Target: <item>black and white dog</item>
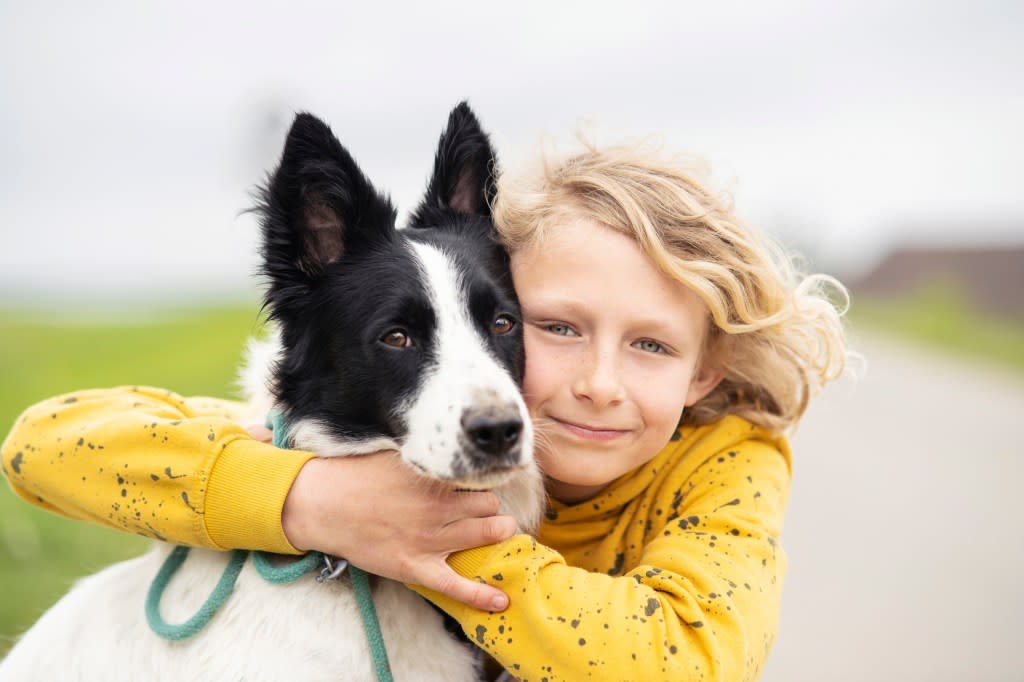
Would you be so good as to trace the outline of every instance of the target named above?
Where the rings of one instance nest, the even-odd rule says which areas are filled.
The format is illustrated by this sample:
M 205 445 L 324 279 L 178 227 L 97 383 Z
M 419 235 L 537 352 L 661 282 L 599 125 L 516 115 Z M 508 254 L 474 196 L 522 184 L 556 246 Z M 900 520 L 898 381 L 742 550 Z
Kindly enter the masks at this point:
M 423 475 L 462 488 L 495 490 L 523 530 L 532 530 L 543 504 L 542 482 L 532 459 L 532 427 L 518 388 L 524 365 L 522 333 L 506 255 L 498 245 L 489 213 L 495 152 L 465 103 L 454 109 L 441 139 L 427 193 L 406 229 L 395 229 L 395 208 L 377 192 L 327 126 L 309 114 L 298 114 L 288 136 L 282 159 L 262 193 L 263 269 L 269 284 L 265 300 L 277 333 L 253 353 L 247 375 L 254 405 L 283 412 L 293 446 L 333 457 L 397 448 L 403 461 Z M 316 582 L 311 575 L 287 586 L 266 583 L 247 562 L 229 599 L 205 629 L 189 639 L 169 643 L 148 628 L 143 607 L 146 591 L 171 548 L 160 544 L 152 552 L 84 579 L 29 630 L 0 666 L 1 680 L 281 680 L 374 679 L 371 657 L 349 580 Z M 375 579 L 373 595 L 395 680 L 477 680 L 474 651 L 446 631 L 440 613 L 400 583 Z M 213 589 L 227 562 L 224 553 L 195 549 L 170 584 L 162 602 L 164 620 L 174 623 L 190 618 Z

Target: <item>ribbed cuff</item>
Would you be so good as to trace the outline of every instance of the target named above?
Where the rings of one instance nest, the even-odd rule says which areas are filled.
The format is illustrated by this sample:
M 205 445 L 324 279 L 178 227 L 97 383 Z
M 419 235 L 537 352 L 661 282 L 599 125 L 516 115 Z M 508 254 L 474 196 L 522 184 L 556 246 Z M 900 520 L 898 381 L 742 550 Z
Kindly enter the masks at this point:
M 218 457 L 207 482 L 204 519 L 207 533 L 215 544 L 225 549 L 252 549 L 289 554 L 301 554 L 287 541 L 281 522 L 281 514 L 286 497 L 300 469 L 315 454 L 302 451 L 285 450 L 254 440 L 241 438 L 228 444 Z
M 480 569 L 487 559 L 495 550 L 495 545 L 490 545 L 473 549 L 465 550 L 451 554 L 447 559 L 447 563 L 459 574 L 464 577 L 470 578 L 474 578 L 481 575 Z

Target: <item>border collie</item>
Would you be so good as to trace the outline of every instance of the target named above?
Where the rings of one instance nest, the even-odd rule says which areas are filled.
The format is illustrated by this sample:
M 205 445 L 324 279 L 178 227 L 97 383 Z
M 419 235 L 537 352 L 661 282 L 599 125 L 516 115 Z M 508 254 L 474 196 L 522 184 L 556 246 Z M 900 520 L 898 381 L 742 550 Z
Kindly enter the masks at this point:
M 541 480 L 532 458 L 532 428 L 518 388 L 524 365 L 522 333 L 506 255 L 496 240 L 490 216 L 494 151 L 469 107 L 463 102 L 452 111 L 440 142 L 426 194 L 406 229 L 395 229 L 395 208 L 375 189 L 325 123 L 308 114 L 298 114 L 289 133 L 280 163 L 261 194 L 263 272 L 269 285 L 264 299 L 277 334 L 251 355 L 247 375 L 253 404 L 283 412 L 293 446 L 328 456 L 354 455 L 397 448 L 404 462 L 425 476 L 461 488 L 495 490 L 525 532 L 533 529 L 543 504 Z M 373 663 L 349 580 L 316 582 L 312 574 L 286 586 L 266 583 L 247 561 L 229 598 L 205 629 L 188 639 L 169 643 L 148 628 L 142 607 L 150 584 L 172 547 L 160 543 L 153 551 L 84 579 L 30 629 L 0 665 L 2 680 L 283 680 L 374 679 Z M 480 676 L 473 648 L 447 632 L 440 612 L 399 583 L 375 578 L 373 595 L 395 680 L 470 681 Z M 227 562 L 226 553 L 194 549 L 165 592 L 160 608 L 166 622 L 182 622 L 191 617 L 213 589 Z

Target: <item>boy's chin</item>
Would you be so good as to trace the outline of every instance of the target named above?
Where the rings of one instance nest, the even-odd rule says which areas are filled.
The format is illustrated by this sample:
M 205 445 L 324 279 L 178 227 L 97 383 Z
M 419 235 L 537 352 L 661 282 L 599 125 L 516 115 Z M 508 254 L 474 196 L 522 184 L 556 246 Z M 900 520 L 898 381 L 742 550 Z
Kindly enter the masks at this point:
M 574 443 L 553 442 L 549 444 L 555 455 L 542 451 L 537 452 L 538 462 L 547 479 L 546 488 L 551 496 L 565 504 L 574 504 L 588 500 L 602 492 L 615 480 L 646 463 L 651 457 L 644 459 L 631 452 L 614 452 L 607 449 L 591 448 Z

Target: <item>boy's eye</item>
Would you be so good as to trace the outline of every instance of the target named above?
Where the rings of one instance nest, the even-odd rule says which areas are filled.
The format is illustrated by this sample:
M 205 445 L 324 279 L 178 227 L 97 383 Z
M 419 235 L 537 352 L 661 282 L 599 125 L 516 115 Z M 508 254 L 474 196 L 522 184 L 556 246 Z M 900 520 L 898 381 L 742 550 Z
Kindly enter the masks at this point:
M 666 353 L 666 348 L 659 343 L 649 339 L 645 339 L 634 342 L 633 346 L 645 352 L 658 353 Z
M 544 329 L 550 333 L 565 336 L 570 336 L 575 334 L 571 327 L 565 324 L 559 323 L 544 325 Z

